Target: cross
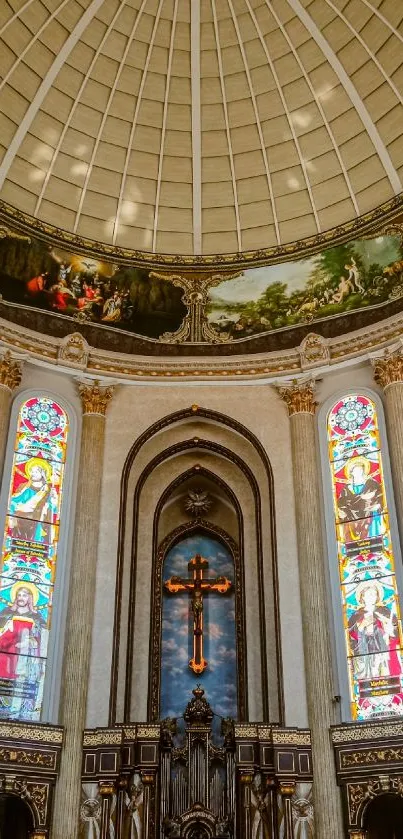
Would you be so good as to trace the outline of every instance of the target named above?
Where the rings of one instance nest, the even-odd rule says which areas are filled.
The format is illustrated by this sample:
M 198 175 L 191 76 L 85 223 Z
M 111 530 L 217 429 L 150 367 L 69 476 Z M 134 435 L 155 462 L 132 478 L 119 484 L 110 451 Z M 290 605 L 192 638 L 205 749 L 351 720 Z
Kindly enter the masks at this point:
M 196 674 L 203 673 L 208 664 L 203 655 L 203 595 L 213 590 L 223 595 L 229 590 L 232 584 L 226 577 L 222 576 L 211 579 L 204 578 L 202 573 L 208 569 L 208 561 L 198 553 L 189 561 L 188 568 L 192 575 L 191 579 L 183 579 L 177 576 L 173 576 L 164 583 L 166 590 L 173 594 L 182 591 L 188 591 L 191 595 L 191 607 L 193 614 L 193 657 L 189 662 L 189 667 Z

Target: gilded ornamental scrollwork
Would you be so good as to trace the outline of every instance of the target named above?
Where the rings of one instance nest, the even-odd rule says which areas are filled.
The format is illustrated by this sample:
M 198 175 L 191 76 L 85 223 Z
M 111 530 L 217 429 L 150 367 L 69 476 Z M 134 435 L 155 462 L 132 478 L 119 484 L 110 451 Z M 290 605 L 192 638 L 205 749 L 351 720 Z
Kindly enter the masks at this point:
M 83 414 L 95 414 L 105 416 L 109 402 L 113 395 L 114 389 L 112 386 L 101 386 L 99 380 L 95 380 L 89 383 L 83 382 L 79 383 L 79 394 L 81 399 L 83 410 Z
M 20 385 L 22 375 L 21 362 L 20 360 L 15 360 L 12 356 L 11 352 L 8 349 L 1 358 L 0 361 L 0 386 L 7 388 L 12 391 Z
M 295 379 L 289 385 L 279 386 L 277 389 L 280 396 L 287 405 L 289 416 L 296 414 L 303 413 L 314 414 L 316 409 L 317 404 L 314 398 L 315 385 L 313 381 L 305 382 L 301 382 Z
M 387 350 L 382 358 L 377 358 L 372 360 L 374 371 L 374 377 L 376 382 L 384 389 L 392 385 L 403 382 L 403 348 Z

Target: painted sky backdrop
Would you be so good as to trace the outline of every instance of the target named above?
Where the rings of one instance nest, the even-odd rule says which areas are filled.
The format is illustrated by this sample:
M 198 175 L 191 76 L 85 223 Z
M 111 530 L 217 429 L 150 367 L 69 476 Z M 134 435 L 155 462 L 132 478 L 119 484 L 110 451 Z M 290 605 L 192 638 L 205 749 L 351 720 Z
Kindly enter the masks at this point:
M 191 600 L 189 593 L 170 594 L 164 590 L 163 595 L 162 650 L 160 717 L 181 717 L 196 685 L 200 683 L 214 712 L 223 717 L 237 717 L 237 678 L 234 586 L 225 596 L 212 592 L 204 597 L 203 619 L 204 623 L 204 656 L 209 664 L 203 675 L 197 676 L 190 670 L 188 663 L 193 653 L 193 615 L 190 608 Z M 234 584 L 234 569 L 232 557 L 226 546 L 219 541 L 201 533 L 184 539 L 169 551 L 164 562 L 162 578 L 163 583 L 172 576 L 189 578 L 188 563 L 197 552 L 209 562 L 209 568 L 203 574 L 207 577 L 227 576 Z

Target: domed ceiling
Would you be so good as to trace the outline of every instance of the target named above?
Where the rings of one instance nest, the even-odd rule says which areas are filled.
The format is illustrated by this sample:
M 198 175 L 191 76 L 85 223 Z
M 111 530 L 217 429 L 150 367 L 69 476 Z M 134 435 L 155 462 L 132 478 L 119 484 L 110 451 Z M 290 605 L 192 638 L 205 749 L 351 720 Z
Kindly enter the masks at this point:
M 0 200 L 68 232 L 103 243 L 150 252 L 185 255 L 235 253 L 287 244 L 349 222 L 403 192 L 403 4 L 397 0 L 94 0 L 9 0 L 0 4 Z

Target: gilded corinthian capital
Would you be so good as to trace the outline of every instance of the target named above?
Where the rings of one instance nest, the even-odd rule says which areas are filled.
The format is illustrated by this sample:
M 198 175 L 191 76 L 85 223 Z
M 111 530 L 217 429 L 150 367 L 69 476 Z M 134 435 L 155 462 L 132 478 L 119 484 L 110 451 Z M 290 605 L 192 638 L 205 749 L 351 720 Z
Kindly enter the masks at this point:
M 104 387 L 100 386 L 99 380 L 95 380 L 90 383 L 85 383 L 81 382 L 78 387 L 83 409 L 83 414 L 95 414 L 104 416 L 109 402 L 113 395 L 114 389 L 112 386 Z
M 390 351 L 386 351 L 384 357 L 373 359 L 372 364 L 373 364 L 375 381 L 384 389 L 393 384 L 399 383 L 403 382 L 403 351 L 400 349 Z
M 10 351 L 6 351 L 0 360 L 0 385 L 7 388 L 11 391 L 18 387 L 21 381 L 21 362 L 13 359 Z
M 289 385 L 281 386 L 277 388 L 280 396 L 287 405 L 289 416 L 299 413 L 306 413 L 314 415 L 317 403 L 314 398 L 315 383 L 312 381 L 302 383 L 297 380 L 293 380 Z

